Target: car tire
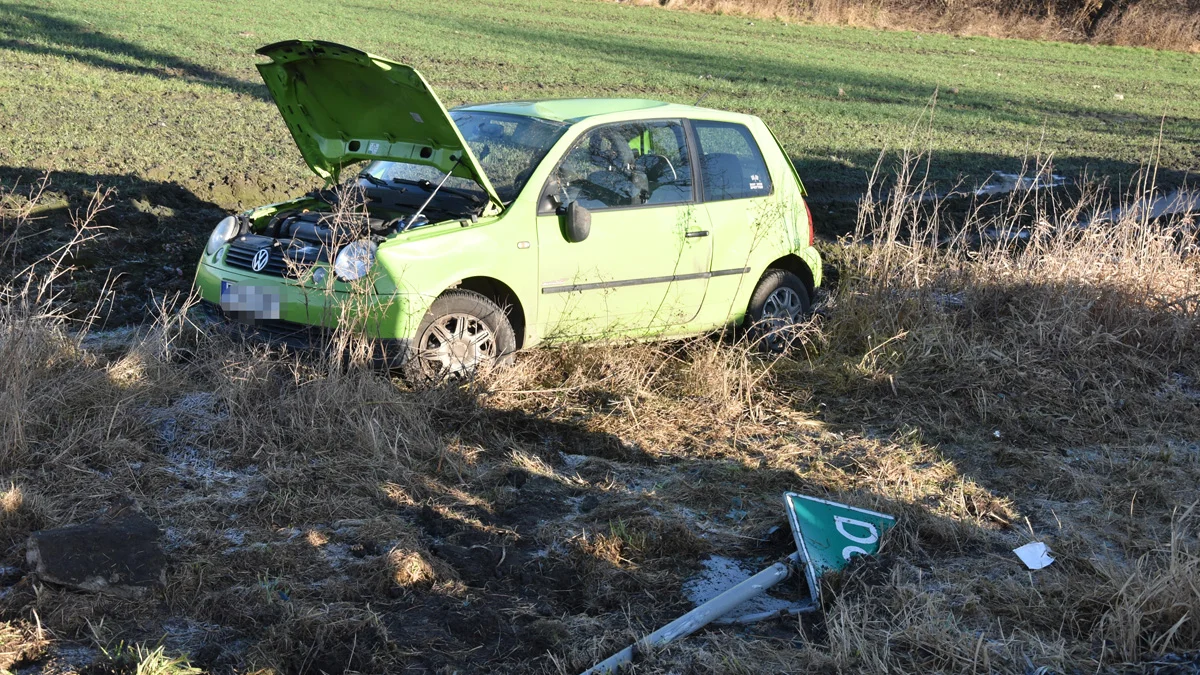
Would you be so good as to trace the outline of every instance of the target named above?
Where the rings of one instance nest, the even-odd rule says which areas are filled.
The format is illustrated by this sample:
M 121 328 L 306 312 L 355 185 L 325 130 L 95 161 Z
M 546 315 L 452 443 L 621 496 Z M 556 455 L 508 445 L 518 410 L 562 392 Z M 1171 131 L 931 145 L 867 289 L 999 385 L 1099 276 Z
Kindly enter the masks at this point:
M 444 293 L 435 300 L 419 325 L 404 367 L 404 375 L 411 383 L 424 384 L 440 382 L 449 379 L 464 379 L 472 377 L 482 370 L 509 362 L 517 348 L 515 334 L 506 312 L 485 296 L 472 291 L 452 290 Z
M 771 354 L 781 354 L 787 351 L 796 338 L 795 326 L 809 315 L 811 307 L 808 291 L 801 279 L 791 272 L 780 269 L 768 269 L 756 286 L 750 300 L 745 320 L 745 327 L 751 343 L 761 352 Z

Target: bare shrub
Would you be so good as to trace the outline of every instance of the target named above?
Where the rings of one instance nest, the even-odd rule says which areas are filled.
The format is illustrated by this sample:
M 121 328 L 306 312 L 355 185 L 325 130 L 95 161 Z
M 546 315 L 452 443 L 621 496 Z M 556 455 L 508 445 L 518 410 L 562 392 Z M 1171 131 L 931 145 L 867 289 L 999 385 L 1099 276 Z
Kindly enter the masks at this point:
M 1200 24 L 1195 3 L 1188 0 L 1152 0 L 1123 4 L 1070 0 L 1063 2 L 994 3 L 977 0 L 873 0 L 867 2 L 849 2 L 845 0 L 614 0 L 634 4 L 755 17 L 879 28 L 942 32 L 1012 38 L 1083 41 L 1189 51 L 1200 49 Z
M 70 256 L 78 247 L 100 235 L 101 228 L 94 226 L 96 215 L 104 209 L 109 193 L 97 190 L 87 208 L 73 215 L 74 235 L 65 245 L 21 271 L 0 288 L 0 362 L 16 366 L 0 369 L 0 446 L 7 450 L 0 457 L 0 469 L 11 468 L 28 459 L 31 428 L 37 416 L 34 410 L 47 404 L 56 394 L 43 388 L 41 380 L 48 373 L 78 362 L 80 358 L 76 340 L 85 333 L 95 315 L 85 318 L 72 339 L 67 336 L 68 317 L 60 311 L 59 295 L 71 272 Z M 17 201 L 17 207 L 8 206 L 10 193 L 0 192 L 0 230 L 10 235 L 4 249 L 19 244 L 19 232 L 31 226 L 38 200 L 48 184 L 44 179 L 27 199 Z
M 983 424 L 1004 434 L 1083 442 L 1130 434 L 1148 418 L 1181 432 L 1193 429 L 1186 403 L 1165 399 L 1159 393 L 1175 373 L 1191 379 L 1200 320 L 1196 298 L 1200 285 L 1193 228 L 1185 218 L 1152 221 L 1130 210 L 1116 220 L 1090 219 L 1103 210 L 1087 201 L 1069 205 L 1054 202 L 1048 191 L 1016 190 L 991 211 L 977 204 L 964 223 L 948 232 L 938 215 L 942 206 L 916 172 L 921 156 L 903 158 L 895 186 L 885 198 L 871 197 L 864 202 L 856 234 L 843 243 L 847 280 L 831 300 L 823 339 L 856 376 L 887 384 L 882 390 L 906 399 L 906 406 L 931 428 L 964 429 Z M 1030 168 L 1031 178 L 1051 171 L 1049 163 Z

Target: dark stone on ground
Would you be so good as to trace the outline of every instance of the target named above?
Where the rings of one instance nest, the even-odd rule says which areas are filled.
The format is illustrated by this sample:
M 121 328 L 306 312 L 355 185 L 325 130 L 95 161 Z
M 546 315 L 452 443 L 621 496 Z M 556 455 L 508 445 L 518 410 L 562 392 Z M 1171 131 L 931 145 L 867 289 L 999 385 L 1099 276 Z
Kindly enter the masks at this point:
M 159 544 L 160 530 L 148 517 L 138 511 L 124 510 L 86 523 L 32 533 L 28 541 L 26 560 L 39 578 L 48 582 L 87 591 L 134 597 L 143 594 L 152 587 L 165 585 L 165 556 Z

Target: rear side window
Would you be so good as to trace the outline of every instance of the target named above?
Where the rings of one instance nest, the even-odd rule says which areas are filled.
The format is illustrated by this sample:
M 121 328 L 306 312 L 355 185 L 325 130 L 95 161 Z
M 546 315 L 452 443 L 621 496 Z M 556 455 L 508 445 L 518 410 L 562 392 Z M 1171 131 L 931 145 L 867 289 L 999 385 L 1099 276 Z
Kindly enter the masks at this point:
M 701 157 L 701 170 L 706 201 L 719 201 L 766 196 L 772 192 L 772 183 L 762 154 L 749 130 L 743 125 L 732 123 L 705 121 L 692 121 Z

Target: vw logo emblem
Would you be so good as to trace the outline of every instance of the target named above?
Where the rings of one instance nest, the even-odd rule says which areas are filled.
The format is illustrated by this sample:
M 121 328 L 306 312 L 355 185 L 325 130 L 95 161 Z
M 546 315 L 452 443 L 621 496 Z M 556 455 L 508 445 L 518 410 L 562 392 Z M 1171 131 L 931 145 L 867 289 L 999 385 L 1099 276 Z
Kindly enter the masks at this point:
M 258 272 L 262 271 L 268 264 L 270 255 L 269 250 L 264 248 L 257 251 L 253 258 L 251 267 L 253 271 Z

